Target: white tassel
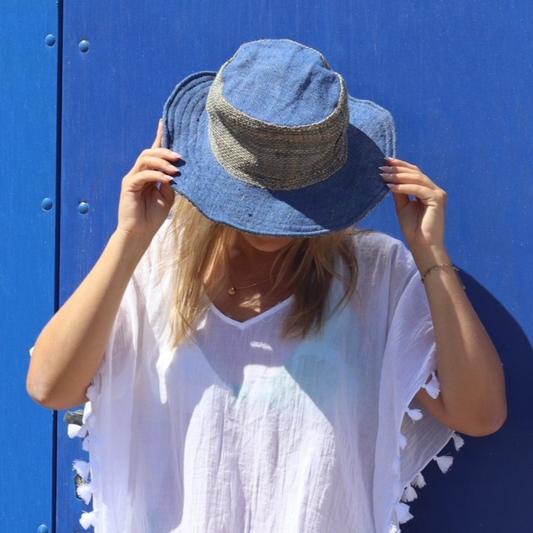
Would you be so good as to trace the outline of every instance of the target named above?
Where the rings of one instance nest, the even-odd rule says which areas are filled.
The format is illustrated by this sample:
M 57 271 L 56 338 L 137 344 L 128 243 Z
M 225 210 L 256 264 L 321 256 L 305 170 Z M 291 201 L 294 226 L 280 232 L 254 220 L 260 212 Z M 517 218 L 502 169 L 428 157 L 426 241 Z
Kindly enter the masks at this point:
M 440 384 L 435 372 L 432 372 L 430 381 L 421 387 L 426 390 L 426 391 L 432 399 L 437 399 L 440 393 Z
M 89 476 L 90 470 L 90 466 L 87 462 L 80 460 L 75 460 L 73 463 L 73 468 L 77 473 L 79 475 L 85 480 L 87 480 Z
M 405 489 L 401 499 L 404 502 L 411 502 L 417 499 L 418 495 L 414 488 L 410 485 L 408 485 Z
M 402 433 L 398 433 L 398 441 L 400 449 L 404 450 L 407 445 L 407 439 Z
M 443 455 L 444 456 L 435 456 L 434 459 L 437 463 L 442 473 L 446 473 L 449 469 L 451 466 L 453 462 L 453 458 L 452 457 Z
M 77 437 L 83 438 L 86 436 L 87 432 L 87 428 L 84 426 L 80 426 L 76 424 L 68 424 L 67 430 L 68 434 L 68 435 L 71 439 Z
M 83 439 L 82 446 L 83 451 L 89 452 L 90 439 L 89 436 L 87 436 Z
M 463 438 L 458 434 L 453 432 L 452 437 L 456 451 L 458 451 L 463 447 L 464 443 L 465 443 Z
M 76 489 L 77 495 L 84 501 L 86 505 L 89 505 L 93 493 L 92 486 L 90 483 L 83 483 L 79 485 L 78 485 Z
M 88 388 L 86 392 L 86 396 L 90 402 L 95 400 L 97 394 L 96 392 L 96 388 L 93 382 Z
M 93 511 L 89 512 L 83 512 L 81 516 L 79 521 L 83 528 L 87 530 L 90 526 L 95 526 L 96 520 L 96 511 Z
M 87 402 L 84 407 L 82 421 L 83 425 L 85 425 L 92 412 L 92 407 L 91 402 Z
M 410 507 L 407 504 L 399 502 L 401 503 L 396 504 L 395 508 L 398 521 L 401 524 L 405 523 L 413 518 L 413 516 L 409 511 Z
M 418 409 L 411 409 L 407 408 L 406 412 L 410 418 L 414 421 L 417 421 L 423 418 L 422 410 Z
M 422 488 L 426 486 L 426 482 L 424 477 L 421 472 L 420 474 L 419 472 L 411 484 L 417 488 Z

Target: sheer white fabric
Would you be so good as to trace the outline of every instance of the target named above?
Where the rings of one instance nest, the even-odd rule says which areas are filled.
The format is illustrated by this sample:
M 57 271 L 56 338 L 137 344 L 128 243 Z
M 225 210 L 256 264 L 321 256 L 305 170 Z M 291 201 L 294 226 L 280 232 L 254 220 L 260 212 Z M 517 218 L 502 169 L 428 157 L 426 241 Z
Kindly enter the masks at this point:
M 168 346 L 170 275 L 160 270 L 162 252 L 157 238 L 140 264 L 126 292 L 101 369 L 88 392 L 87 417 L 94 511 L 91 517 L 96 533 L 264 533 L 268 532 L 313 533 L 381 533 L 397 531 L 403 509 L 398 505 L 404 489 L 447 442 L 452 433 L 427 414 L 415 421 L 404 415 L 411 401 L 436 367 L 434 337 L 426 296 L 413 260 L 400 242 L 375 232 L 355 236 L 359 271 L 356 295 L 328 321 L 323 333 L 300 340 L 279 340 L 279 328 L 292 303 L 290 299 L 246 323 L 235 322 L 212 307 L 197 328 L 196 340 L 173 350 Z M 342 282 L 334 282 L 330 297 L 331 310 L 343 295 Z

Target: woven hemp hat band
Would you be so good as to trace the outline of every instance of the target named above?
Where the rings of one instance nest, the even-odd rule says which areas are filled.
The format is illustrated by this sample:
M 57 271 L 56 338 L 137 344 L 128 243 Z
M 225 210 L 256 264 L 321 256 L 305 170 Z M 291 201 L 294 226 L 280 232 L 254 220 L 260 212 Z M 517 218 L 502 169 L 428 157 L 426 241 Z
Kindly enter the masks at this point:
M 343 78 L 337 73 L 340 83 L 340 92 L 338 106 L 328 117 L 317 123 L 301 126 L 280 126 L 253 118 L 232 106 L 225 98 L 223 92 L 223 74 L 226 64 L 218 73 L 209 92 L 206 107 L 209 117 L 209 138 L 212 150 L 216 158 L 229 174 L 246 183 L 273 190 L 294 190 L 323 181 L 342 168 L 348 158 L 348 144 L 347 131 L 349 120 L 349 113 L 346 87 Z

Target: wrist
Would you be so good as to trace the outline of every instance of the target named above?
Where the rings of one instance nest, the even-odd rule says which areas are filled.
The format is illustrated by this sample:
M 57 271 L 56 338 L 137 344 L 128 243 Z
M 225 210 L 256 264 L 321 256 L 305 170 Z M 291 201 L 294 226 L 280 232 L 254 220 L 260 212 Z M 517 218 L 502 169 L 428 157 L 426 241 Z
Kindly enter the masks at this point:
M 411 253 L 422 276 L 432 267 L 437 264 L 449 264 L 452 262 L 445 245 L 425 245 L 423 246 L 417 246 L 411 247 Z
M 114 248 L 116 248 L 125 259 L 129 258 L 132 262 L 137 263 L 148 249 L 152 239 L 151 237 L 140 233 L 130 232 L 119 227 L 115 231 L 112 235 L 109 241 L 109 245 Z

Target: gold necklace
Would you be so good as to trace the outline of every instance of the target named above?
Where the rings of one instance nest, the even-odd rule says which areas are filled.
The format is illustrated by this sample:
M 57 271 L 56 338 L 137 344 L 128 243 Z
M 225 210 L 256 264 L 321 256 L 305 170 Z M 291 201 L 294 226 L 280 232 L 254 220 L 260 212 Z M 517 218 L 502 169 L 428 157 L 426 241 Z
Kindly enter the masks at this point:
M 228 293 L 230 296 L 234 296 L 238 290 L 242 290 L 260 285 L 267 282 L 271 280 L 270 276 L 266 279 L 246 286 L 238 287 L 232 286 L 228 289 Z

